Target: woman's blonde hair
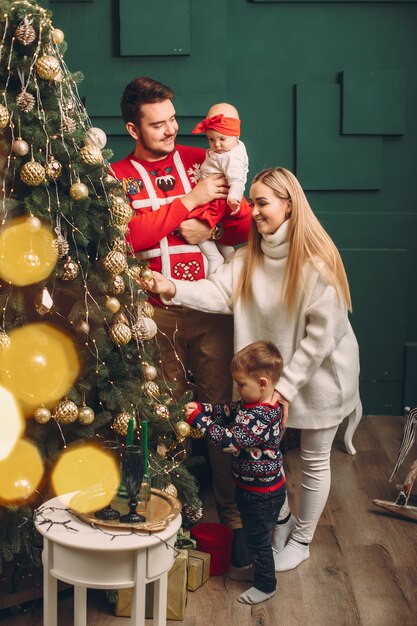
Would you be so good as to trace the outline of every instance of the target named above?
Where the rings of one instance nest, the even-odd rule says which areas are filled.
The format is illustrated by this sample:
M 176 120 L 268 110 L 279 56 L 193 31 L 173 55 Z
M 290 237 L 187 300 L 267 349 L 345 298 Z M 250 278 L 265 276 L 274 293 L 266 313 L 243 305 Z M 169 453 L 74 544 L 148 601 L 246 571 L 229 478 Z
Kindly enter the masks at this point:
M 279 167 L 263 170 L 255 176 L 252 183 L 260 182 L 269 187 L 278 198 L 289 201 L 289 252 L 285 272 L 283 301 L 289 311 L 293 311 L 296 306 L 297 295 L 303 279 L 303 268 L 307 262 L 311 262 L 315 267 L 335 288 L 341 300 L 345 302 L 348 309 L 351 310 L 351 299 L 348 281 L 342 259 L 335 245 L 318 220 L 310 206 L 303 190 L 297 178 L 288 170 Z M 261 247 L 262 235 L 258 233 L 256 225 L 252 222 L 248 243 L 248 252 L 246 256 L 236 295 L 241 296 L 244 302 L 248 303 L 252 293 L 252 280 L 254 271 L 257 266 L 262 264 L 263 254 Z

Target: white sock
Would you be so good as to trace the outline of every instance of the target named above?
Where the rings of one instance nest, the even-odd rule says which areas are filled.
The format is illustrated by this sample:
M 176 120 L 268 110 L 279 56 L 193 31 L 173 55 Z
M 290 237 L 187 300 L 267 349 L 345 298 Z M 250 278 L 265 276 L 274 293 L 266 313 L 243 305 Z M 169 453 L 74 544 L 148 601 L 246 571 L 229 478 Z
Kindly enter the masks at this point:
M 289 539 L 289 540 L 283 551 L 278 554 L 274 552 L 275 571 L 281 572 L 290 570 L 295 568 L 305 560 L 309 558 L 309 545 L 302 544 L 293 539 Z
M 276 553 L 280 553 L 284 548 L 291 534 L 295 527 L 296 523 L 296 518 L 291 514 L 289 520 L 285 523 L 275 524 L 274 528 L 272 532 L 272 536 L 271 541 L 273 549 Z
M 239 602 L 252 605 L 254 604 L 258 604 L 274 596 L 275 590 L 270 593 L 265 593 L 254 587 L 251 587 L 246 591 L 241 594 L 238 598 Z

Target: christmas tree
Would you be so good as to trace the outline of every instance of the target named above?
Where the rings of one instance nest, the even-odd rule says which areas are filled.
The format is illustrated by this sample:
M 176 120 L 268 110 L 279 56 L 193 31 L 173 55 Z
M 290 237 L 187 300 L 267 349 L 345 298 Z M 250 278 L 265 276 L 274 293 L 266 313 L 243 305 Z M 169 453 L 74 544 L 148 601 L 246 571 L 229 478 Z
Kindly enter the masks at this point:
M 176 402 L 170 385 L 161 372 L 153 310 L 136 279 L 150 270 L 129 253 L 124 235 L 133 212 L 121 186 L 111 174 L 105 132 L 93 127 L 76 89 L 82 75 L 68 71 L 63 59 L 66 48 L 64 33 L 53 26 L 50 13 L 33 0 L 3 1 L 0 19 L 0 69 L 1 83 L 0 118 L 0 171 L 2 182 L 0 207 L 0 392 L 4 401 L 0 413 L 0 436 L 13 430 L 6 399 L 26 418 L 11 445 L 0 448 L 0 474 L 10 488 L 0 488 L 0 566 L 17 554 L 31 554 L 36 537 L 31 522 L 33 510 L 51 490 L 50 473 L 57 460 L 76 443 L 114 438 L 124 442 L 129 430 L 134 429 L 139 440 L 147 429 L 149 474 L 153 487 L 177 493 L 191 519 L 198 519 L 200 508 L 196 483 L 182 462 L 186 456 L 184 441 L 190 429 L 182 419 L 183 402 Z M 27 478 L 23 465 L 40 466 L 38 477 Z

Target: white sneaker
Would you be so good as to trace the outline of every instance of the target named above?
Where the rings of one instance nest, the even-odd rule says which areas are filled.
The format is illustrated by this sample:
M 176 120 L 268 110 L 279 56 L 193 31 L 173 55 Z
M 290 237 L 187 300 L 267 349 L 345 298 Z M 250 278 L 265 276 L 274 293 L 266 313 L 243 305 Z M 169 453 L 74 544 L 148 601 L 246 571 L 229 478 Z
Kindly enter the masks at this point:
M 280 572 L 287 571 L 295 568 L 305 560 L 309 558 L 309 545 L 304 545 L 292 539 L 290 539 L 282 552 L 274 554 L 275 571 Z
M 276 553 L 281 553 L 288 541 L 290 536 L 294 529 L 296 525 L 296 518 L 291 514 L 289 520 L 285 523 L 279 524 L 275 524 L 272 534 L 271 541 L 273 549 Z

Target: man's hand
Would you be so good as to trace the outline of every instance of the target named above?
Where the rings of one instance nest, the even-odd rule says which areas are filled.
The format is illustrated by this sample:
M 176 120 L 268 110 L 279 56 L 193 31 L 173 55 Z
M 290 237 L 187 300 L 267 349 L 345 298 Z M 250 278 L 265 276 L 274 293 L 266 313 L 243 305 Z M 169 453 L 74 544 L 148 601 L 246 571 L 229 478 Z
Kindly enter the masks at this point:
M 186 404 L 184 408 L 184 412 L 187 419 L 198 407 L 198 406 L 196 402 L 190 402 Z
M 191 211 L 197 207 L 205 204 L 214 200 L 225 199 L 227 198 L 228 188 L 227 180 L 223 174 L 219 173 L 200 180 L 190 192 L 186 194 L 181 198 L 182 202 L 187 209 Z
M 146 291 L 150 291 L 154 293 L 158 293 L 164 296 L 168 299 L 175 297 L 176 289 L 173 283 L 158 272 L 153 271 L 153 278 L 149 280 L 138 279 L 137 281 L 141 288 Z
M 210 238 L 214 229 L 207 224 L 207 223 L 195 218 L 191 218 L 182 222 L 177 229 L 181 236 L 190 244 L 198 244 L 210 239 Z

